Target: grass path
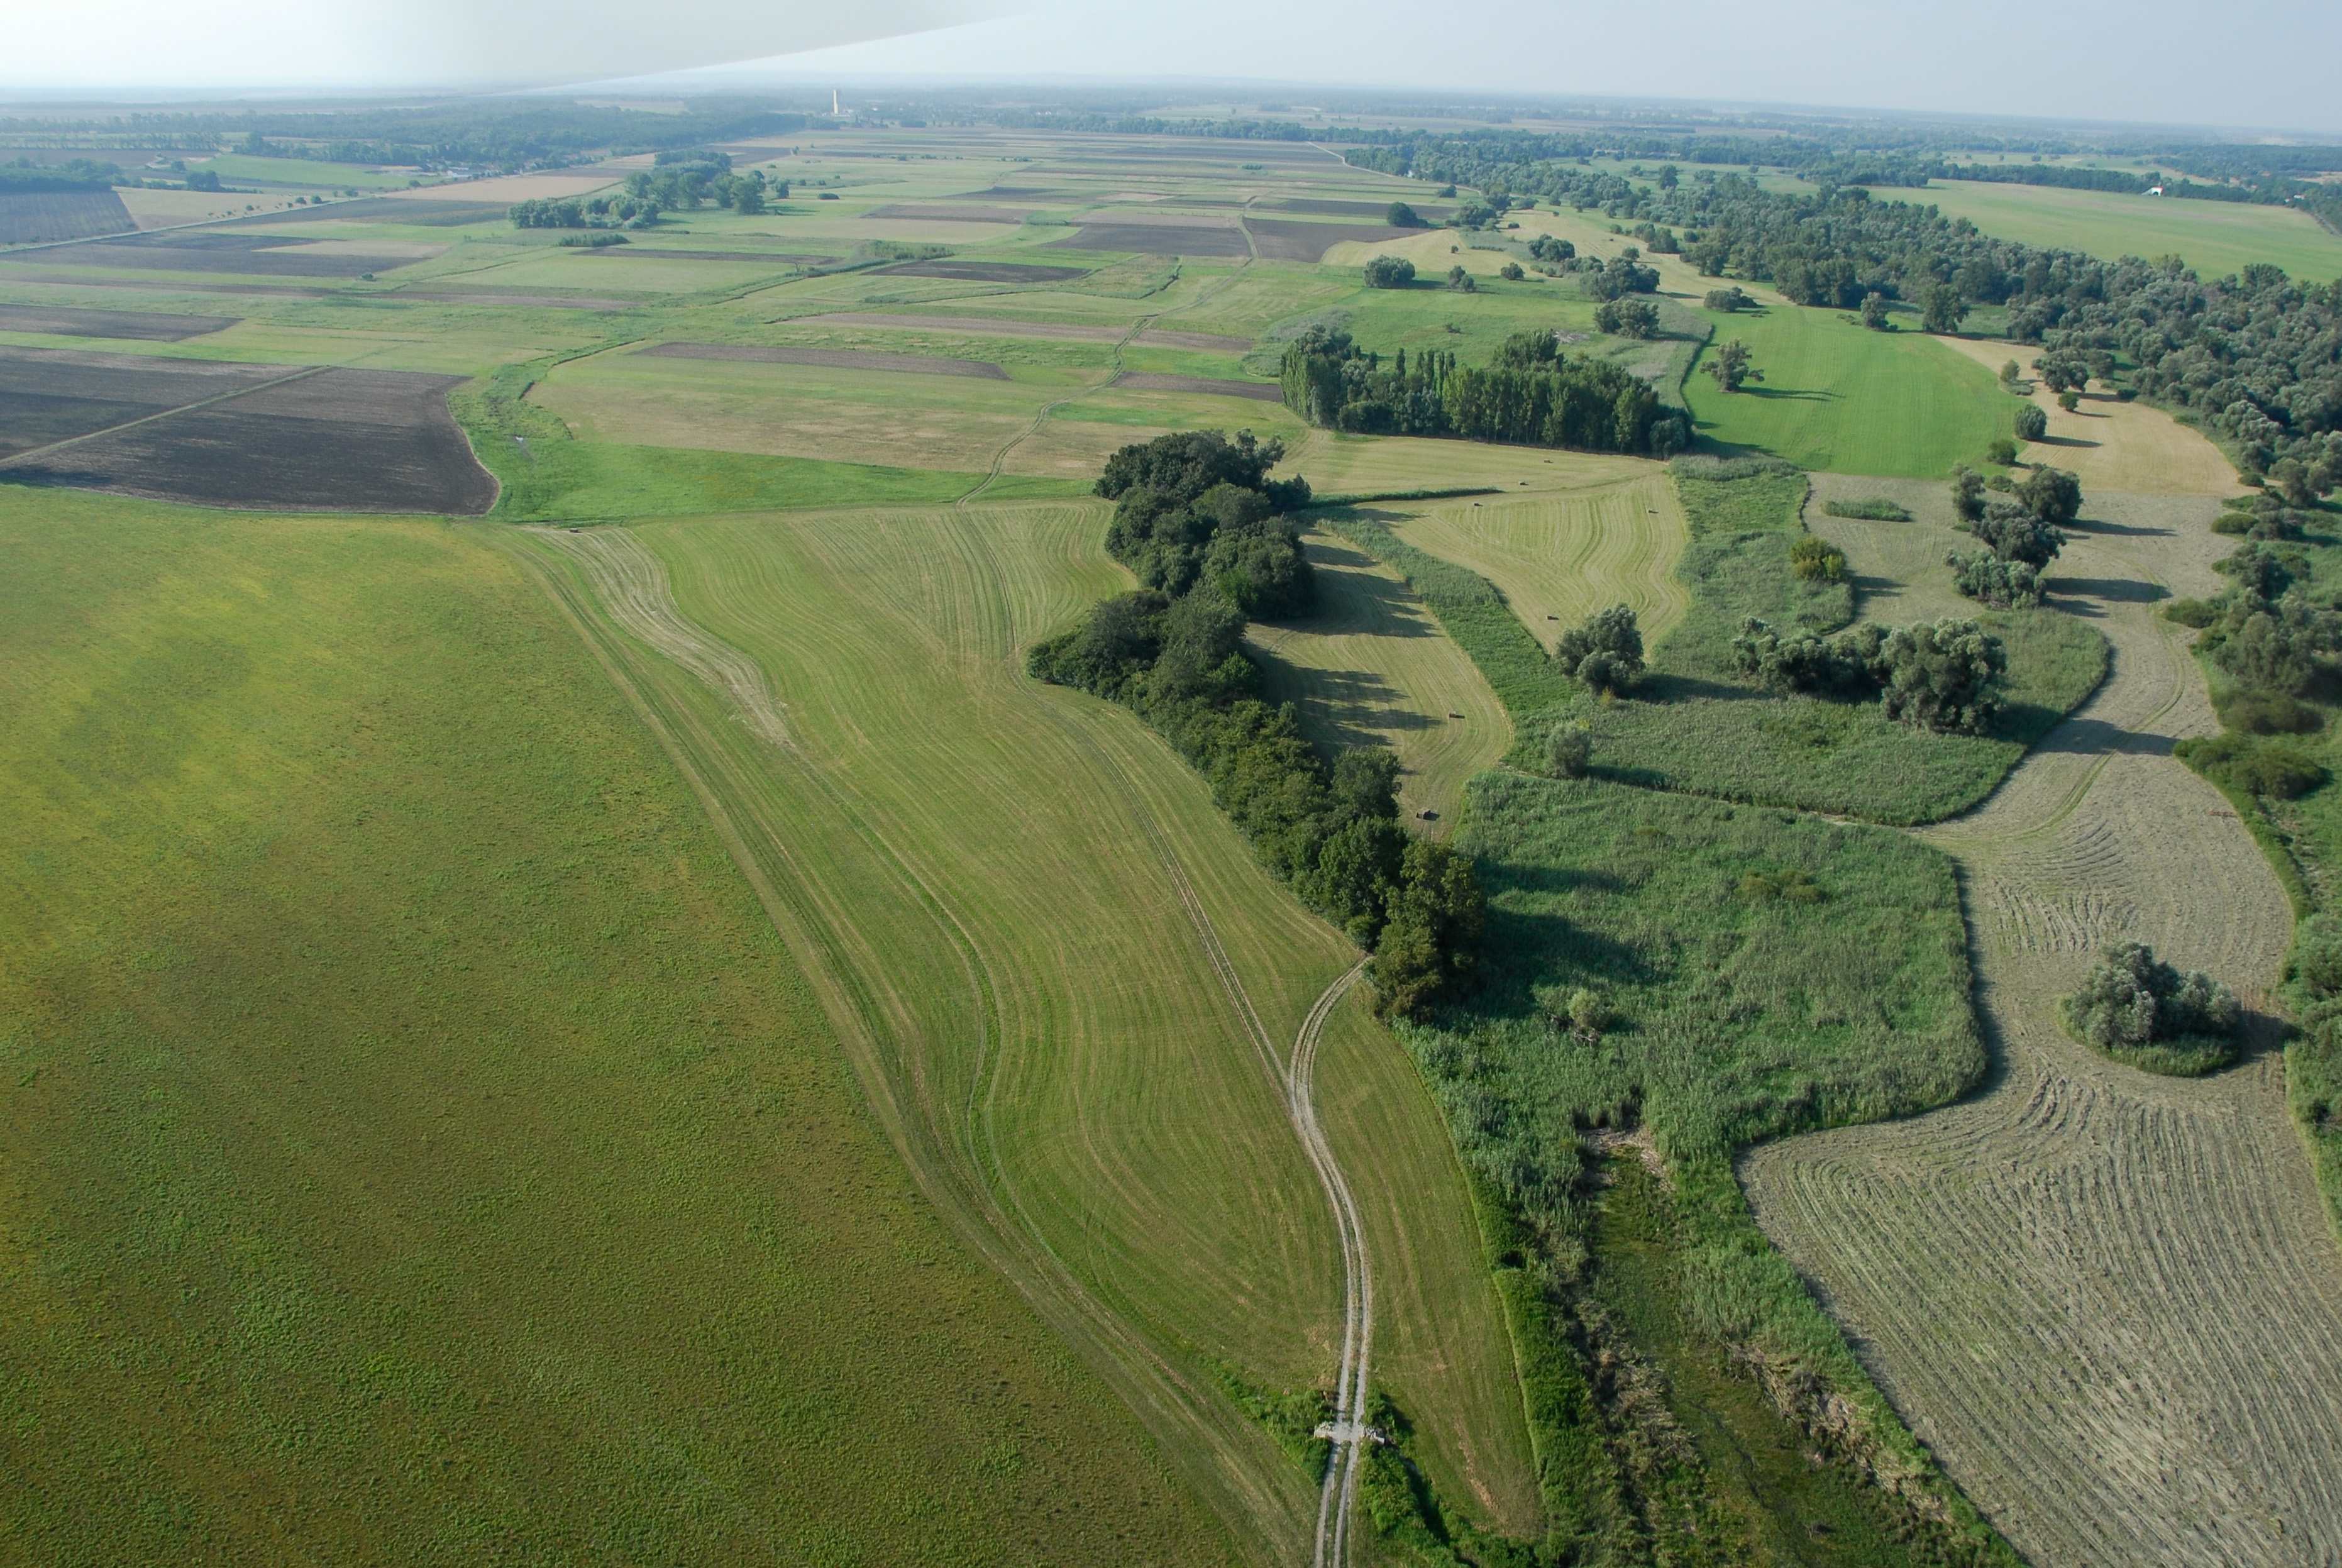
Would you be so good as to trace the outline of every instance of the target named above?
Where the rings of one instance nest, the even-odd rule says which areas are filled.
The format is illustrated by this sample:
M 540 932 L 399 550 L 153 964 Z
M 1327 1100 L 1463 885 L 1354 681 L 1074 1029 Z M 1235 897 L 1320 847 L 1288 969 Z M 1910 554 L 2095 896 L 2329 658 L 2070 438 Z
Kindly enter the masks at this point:
M 1743 1172 L 1760 1223 L 1823 1293 L 1891 1396 L 1973 1499 L 2037 1563 L 2301 1563 L 2342 1554 L 2342 1252 L 2323 1221 L 2307 1160 L 2283 1106 L 2282 1063 L 2274 1049 L 2202 1083 L 2157 1079 L 2106 1063 L 2062 1036 L 2053 1009 L 2104 943 L 2134 937 L 2182 966 L 2206 968 L 2264 1002 L 2280 970 L 2292 917 L 2273 873 L 2217 792 L 2167 754 L 2173 739 L 2217 728 L 2184 632 L 2153 614 L 2154 590 L 2208 594 L 2227 542 L 2205 530 L 2209 503 L 2097 496 L 2092 514 L 2114 520 L 2078 535 L 2058 574 L 2115 643 L 2114 674 L 2097 696 L 2051 733 L 1982 808 L 1924 834 L 1963 864 L 1983 1017 L 2000 1056 L 1996 1078 L 1978 1098 L 1907 1124 L 1851 1127 L 1756 1149 Z

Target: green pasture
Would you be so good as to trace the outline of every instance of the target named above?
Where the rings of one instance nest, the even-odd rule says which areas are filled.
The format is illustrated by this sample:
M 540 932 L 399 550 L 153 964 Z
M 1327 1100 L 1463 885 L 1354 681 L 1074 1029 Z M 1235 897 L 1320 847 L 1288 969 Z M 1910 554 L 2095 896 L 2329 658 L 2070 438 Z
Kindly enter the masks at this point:
M 2253 262 L 2277 265 L 2297 280 L 2325 282 L 2342 275 L 2342 237 L 2328 234 L 2307 213 L 2277 206 L 1986 183 L 1934 181 L 1923 191 L 1894 193 L 1898 199 L 1937 206 L 1949 216 L 1968 218 L 1987 234 L 2034 245 L 2082 251 L 2109 261 L 2126 255 L 2147 258 L 2177 254 L 2206 279 L 2237 272 Z
M 1176 888 L 1190 884 L 1279 1053 L 1320 991 L 1357 955 L 1256 865 L 1187 765 L 1126 711 L 1023 676 L 1021 649 L 1126 580 L 1098 547 L 1104 507 L 1089 504 L 761 515 L 658 524 L 626 533 L 531 535 L 527 547 L 706 787 L 794 936 L 820 954 L 815 972 L 857 1023 L 846 1044 L 926 1186 L 955 1193 L 1002 1265 L 1099 1358 L 1193 1483 L 1258 1539 L 1289 1547 L 1315 1516 L 1310 1480 L 1216 1392 L 1217 1367 L 1256 1388 L 1308 1390 L 1333 1375 L 1341 1276 L 1328 1215 L 1259 1050 L 1243 1033 Z M 1359 1043 L 1344 1089 L 1404 1130 L 1368 1143 L 1334 1133 L 1341 1157 L 1379 1169 L 1389 1353 L 1451 1478 L 1473 1466 L 1497 1518 L 1534 1512 L 1508 1339 L 1476 1248 L 1403 1241 L 1445 1226 L 1465 1203 L 1455 1166 L 1404 1053 L 1379 1029 Z M 743 687 L 726 650 L 738 650 L 770 688 Z
M 1231 1543 L 1117 1399 L 921 1194 L 878 1128 L 823 1010 L 689 788 L 546 596 L 479 534 L 427 522 L 234 516 L 50 492 L 0 491 L 0 535 L 15 567 L 0 584 L 0 775 L 12 843 L 0 880 L 0 1557 L 28 1563 L 763 1561 L 875 1551 L 894 1563 L 1226 1563 Z
M 1701 446 L 1728 452 L 1762 451 L 1813 470 L 1923 478 L 1947 477 L 1957 462 L 1980 463 L 1989 440 L 2006 433 L 2008 399 L 1984 367 L 1943 353 L 1916 331 L 1880 332 L 1864 328 L 1846 312 L 1783 305 L 1741 313 L 1698 312 L 1713 327 L 1709 354 L 1727 340 L 1744 341 L 1766 379 L 1726 394 L 1699 362 L 1683 384 Z

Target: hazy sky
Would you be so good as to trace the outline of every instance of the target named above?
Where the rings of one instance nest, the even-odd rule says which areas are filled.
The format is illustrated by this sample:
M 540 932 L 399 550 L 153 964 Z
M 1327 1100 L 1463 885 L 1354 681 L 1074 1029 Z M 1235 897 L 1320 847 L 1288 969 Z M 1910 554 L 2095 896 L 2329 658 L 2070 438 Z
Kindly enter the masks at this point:
M 2335 0 L 2231 0 L 2222 6 L 2167 0 L 2034 0 L 2023 5 L 1944 8 L 1832 0 L 1676 0 L 1663 7 L 1566 0 L 1516 5 L 1431 5 L 1417 0 L 410 0 L 364 6 L 348 0 L 243 0 L 225 12 L 165 0 L 13 0 L 0 92 L 145 87 L 188 95 L 229 89 L 566 84 L 683 66 L 748 62 L 795 76 L 1179 77 L 1716 100 L 2270 128 L 2341 135 L 2342 4 Z

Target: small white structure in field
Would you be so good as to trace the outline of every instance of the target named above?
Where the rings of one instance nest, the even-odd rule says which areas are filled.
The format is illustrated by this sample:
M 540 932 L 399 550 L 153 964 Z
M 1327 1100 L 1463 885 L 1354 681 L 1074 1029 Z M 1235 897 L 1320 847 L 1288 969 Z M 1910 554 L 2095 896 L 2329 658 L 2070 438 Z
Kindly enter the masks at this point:
M 2160 185 L 2150 187 L 2147 192 L 2147 195 L 2159 197 L 2165 195 L 2164 189 Z

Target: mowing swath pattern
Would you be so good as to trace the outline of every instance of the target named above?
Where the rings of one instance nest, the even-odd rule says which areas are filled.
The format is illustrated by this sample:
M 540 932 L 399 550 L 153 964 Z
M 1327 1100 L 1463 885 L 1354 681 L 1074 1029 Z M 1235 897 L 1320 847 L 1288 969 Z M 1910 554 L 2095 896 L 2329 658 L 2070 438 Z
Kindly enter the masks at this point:
M 1608 604 L 1624 602 L 1636 611 L 1647 647 L 1684 616 L 1689 597 L 1675 569 L 1687 538 L 1687 525 L 1673 487 L 1662 474 L 1655 473 L 1626 485 L 1585 494 L 1510 502 L 1496 497 L 1477 505 L 1466 499 L 1443 504 L 1394 527 L 1404 540 L 1484 576 L 1497 586 L 1533 634 L 1549 646 L 1558 630 Z
M 736 834 L 735 848 L 827 994 L 878 1114 L 931 1193 L 1133 1403 L 1188 1480 L 1262 1550 L 1306 1553 L 1316 1490 L 1210 1386 L 1197 1359 L 1227 1361 L 1263 1386 L 1307 1387 L 1335 1374 L 1343 1273 L 1322 1189 L 1188 920 L 1165 856 L 1185 875 L 1272 1041 L 1289 1041 L 1313 1002 L 1356 955 L 1266 877 L 1168 747 L 1116 708 L 1022 680 L 1016 649 L 1116 586 L 1121 575 L 1097 551 L 1098 508 L 1065 506 L 706 521 L 643 529 L 638 537 L 670 571 L 677 617 L 762 669 L 786 711 L 793 749 L 773 748 L 708 684 L 614 630 L 603 637 Z M 1449 1452 L 1470 1448 L 1498 1502 L 1532 1491 L 1526 1454 L 1505 1447 L 1518 1422 L 1477 1402 L 1518 1396 L 1486 1367 L 1510 1355 L 1484 1275 L 1459 1255 L 1460 1287 L 1415 1273 L 1376 1309 L 1402 1364 L 1429 1370 L 1433 1338 L 1456 1373 L 1423 1370 L 1406 1393 Z M 1453 1157 L 1428 1140 L 1413 1145 L 1424 1167 L 1383 1188 L 1455 1212 Z M 1384 1038 L 1376 1095 L 1430 1117 L 1405 1057 Z M 1388 1199 L 1364 1206 L 1368 1231 L 1392 1223 Z M 1427 1311 L 1426 1294 L 1463 1302 L 1462 1314 Z M 570 599 L 599 619 L 593 594 Z
M 1313 531 L 1304 543 L 1316 577 L 1317 608 L 1295 624 L 1256 624 L 1249 636 L 1264 659 L 1264 694 L 1270 701 L 1296 703 L 1305 732 L 1313 742 L 1331 749 L 1382 743 L 1396 750 L 1402 768 L 1401 808 L 1409 817 L 1427 807 L 1439 814 L 1416 827 L 1432 837 L 1446 838 L 1468 779 L 1497 763 L 1513 742 L 1506 711 L 1467 655 L 1444 634 L 1398 574 L 1339 536 Z
M 2293 1564 L 2342 1554 L 2342 1255 L 2323 1217 L 2272 1054 L 2204 1083 L 2160 1080 L 2103 1062 L 2061 1036 L 2053 1010 L 2104 943 L 2130 937 L 2257 994 L 2277 977 L 2291 915 L 2267 864 L 2215 791 L 2168 756 L 2166 737 L 2213 731 L 2203 680 L 2174 628 L 2140 599 L 2109 595 L 2098 604 L 2116 649 L 2113 676 L 2097 697 L 2047 737 L 1983 808 L 1927 834 L 1967 867 L 1981 998 L 2006 1054 L 2006 1074 L 1979 1099 L 1905 1125 L 1850 1128 L 1758 1149 L 1745 1168 L 1760 1221 L 1873 1353 L 1881 1381 L 1973 1499 L 2037 1562 Z M 2209 593 L 2221 541 L 2157 504 L 2134 501 L 2134 520 L 2166 525 L 2071 544 L 2060 566 L 2079 577 Z

